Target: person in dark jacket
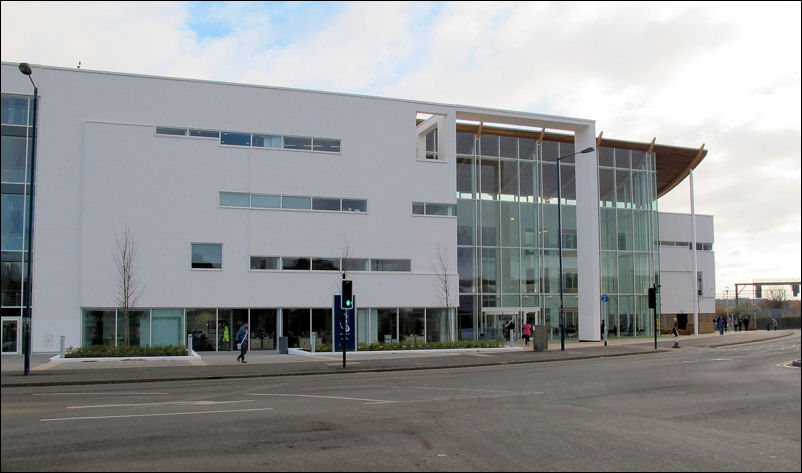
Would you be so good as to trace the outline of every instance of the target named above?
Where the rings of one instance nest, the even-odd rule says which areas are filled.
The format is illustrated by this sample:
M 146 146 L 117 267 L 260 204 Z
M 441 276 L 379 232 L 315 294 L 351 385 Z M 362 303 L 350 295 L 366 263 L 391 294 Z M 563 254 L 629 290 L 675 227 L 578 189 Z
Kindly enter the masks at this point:
M 248 333 L 249 333 L 247 320 L 240 328 L 237 332 L 235 337 L 235 341 L 237 344 L 237 348 L 240 349 L 240 354 L 236 360 L 237 362 L 248 363 L 245 359 L 245 355 L 248 350 Z
M 674 348 L 680 348 L 679 343 L 678 323 L 676 317 L 673 320 L 673 329 L 672 329 L 675 340 L 673 347 Z

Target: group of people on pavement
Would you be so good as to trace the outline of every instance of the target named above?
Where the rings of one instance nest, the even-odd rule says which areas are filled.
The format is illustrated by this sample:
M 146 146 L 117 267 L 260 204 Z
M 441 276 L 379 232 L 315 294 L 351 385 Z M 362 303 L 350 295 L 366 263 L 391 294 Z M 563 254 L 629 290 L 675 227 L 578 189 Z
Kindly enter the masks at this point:
M 741 315 L 736 315 L 732 321 L 732 323 L 736 332 L 743 331 L 748 331 L 750 322 L 749 318 L 745 316 L 741 318 Z M 728 329 L 730 319 L 725 316 L 717 316 L 714 320 L 714 331 L 718 331 L 722 336 Z

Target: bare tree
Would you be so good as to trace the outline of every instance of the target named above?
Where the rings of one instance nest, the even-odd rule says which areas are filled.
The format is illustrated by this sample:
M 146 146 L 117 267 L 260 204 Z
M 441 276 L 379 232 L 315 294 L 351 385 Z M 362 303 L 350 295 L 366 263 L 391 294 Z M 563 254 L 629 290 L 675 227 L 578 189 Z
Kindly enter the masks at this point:
M 769 309 L 781 309 L 785 308 L 786 304 L 786 293 L 785 288 L 771 288 L 767 293 L 764 303 L 765 307 Z
M 132 230 L 127 224 L 121 233 L 115 232 L 117 250 L 115 254 L 115 265 L 117 269 L 116 280 L 116 298 L 117 306 L 123 311 L 125 324 L 124 337 L 125 346 L 130 344 L 130 323 L 129 319 L 131 308 L 135 306 L 144 291 L 144 286 L 139 279 L 137 265 L 137 251 Z
M 434 273 L 436 277 L 436 291 L 439 300 L 447 310 L 447 315 L 450 315 L 450 308 L 452 307 L 453 291 L 450 290 L 450 285 L 449 262 L 446 248 L 441 247 L 438 241 L 436 249 L 436 259 L 432 264 Z

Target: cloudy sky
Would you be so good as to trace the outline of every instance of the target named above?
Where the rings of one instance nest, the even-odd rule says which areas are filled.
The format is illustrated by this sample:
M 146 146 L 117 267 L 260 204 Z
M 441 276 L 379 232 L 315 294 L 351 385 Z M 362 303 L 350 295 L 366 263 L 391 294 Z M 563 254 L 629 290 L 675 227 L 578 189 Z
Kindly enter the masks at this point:
M 691 3 L 540 3 L 490 2 L 449 3 L 161 2 L 154 3 L 2 2 L 1 60 L 67 67 L 123 72 L 292 87 L 501 108 L 594 119 L 605 137 L 662 143 L 697 148 L 703 143 L 710 153 L 695 172 L 696 213 L 715 215 L 717 292 L 754 279 L 799 278 L 802 273 L 800 201 L 800 89 L 800 3 L 739 2 Z M 661 211 L 690 212 L 688 179 L 659 201 Z

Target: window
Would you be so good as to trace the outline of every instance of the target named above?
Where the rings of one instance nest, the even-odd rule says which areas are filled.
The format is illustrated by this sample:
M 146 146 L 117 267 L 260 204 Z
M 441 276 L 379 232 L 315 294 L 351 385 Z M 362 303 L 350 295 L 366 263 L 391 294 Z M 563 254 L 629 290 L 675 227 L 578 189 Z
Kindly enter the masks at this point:
M 239 207 L 243 207 L 248 208 L 250 205 L 250 196 L 246 193 L 242 193 L 220 192 L 220 206 Z
M 156 127 L 156 134 L 163 135 L 186 136 L 187 132 L 187 129 L 180 128 L 160 127 Z
M 312 147 L 312 138 L 306 137 L 284 136 L 284 149 L 293 149 L 300 150 L 311 151 Z
M 295 196 L 282 196 L 282 208 L 287 209 L 294 209 L 309 210 L 311 207 L 311 197 Z
M 1 99 L 1 120 L 3 124 L 25 125 L 28 124 L 28 97 L 23 97 L 6 95 L 4 94 Z
M 342 198 L 342 211 L 357 212 L 367 212 L 367 200 L 363 199 L 348 199 Z
M 220 135 L 220 132 L 215 130 L 209 130 L 189 129 L 189 136 L 196 137 L 209 138 L 213 138 L 218 139 Z
M 475 155 L 475 135 L 472 133 L 466 133 L 458 132 L 456 138 L 456 142 L 457 154 Z
M 314 258 L 312 261 L 312 270 L 323 271 L 340 271 L 340 262 L 339 258 Z
M 282 148 L 282 136 L 274 135 L 267 135 L 253 134 L 252 143 L 253 147 L 274 148 Z
M 220 145 L 240 146 L 244 146 L 246 147 L 250 146 L 251 139 L 251 135 L 248 133 L 240 133 L 222 132 L 220 138 Z
M 310 270 L 310 259 L 301 257 L 282 257 L 282 270 Z
M 191 267 L 194 269 L 222 269 L 222 243 L 216 243 L 212 244 L 208 243 L 191 243 Z
M 314 197 L 312 200 L 312 209 L 315 210 L 340 211 L 340 198 L 332 198 Z
M 438 131 L 439 130 L 435 129 L 426 134 L 425 140 L 426 138 L 426 159 L 434 160 L 438 159 Z
M 425 202 L 412 202 L 412 211 L 413 215 L 424 215 L 447 216 L 453 216 L 457 215 L 456 210 L 456 205 L 454 204 L 431 203 Z
M 341 152 L 341 144 L 339 139 L 313 138 L 313 150 L 323 152 Z
M 405 259 L 371 259 L 371 271 L 411 271 L 411 260 Z
M 369 259 L 365 258 L 343 258 L 343 269 L 347 271 L 369 271 L 370 268 Z
M 250 269 L 255 270 L 276 270 L 280 269 L 280 257 L 255 256 L 250 256 Z
M 456 215 L 456 206 L 457 205 L 453 204 L 426 203 L 425 209 L 426 211 L 426 215 L 431 215 L 452 216 Z
M 251 206 L 254 208 L 281 208 L 281 196 L 277 195 L 273 195 L 251 194 Z

